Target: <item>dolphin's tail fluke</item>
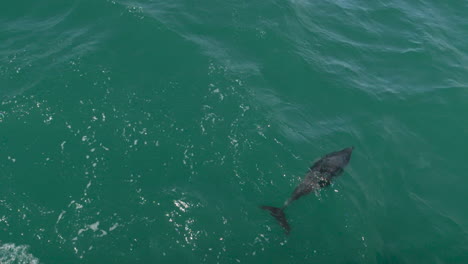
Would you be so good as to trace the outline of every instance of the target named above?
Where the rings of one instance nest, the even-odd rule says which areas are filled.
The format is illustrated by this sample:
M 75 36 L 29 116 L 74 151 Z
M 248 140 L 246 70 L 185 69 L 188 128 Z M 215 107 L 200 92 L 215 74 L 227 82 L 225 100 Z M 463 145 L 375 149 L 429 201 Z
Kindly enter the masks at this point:
M 286 234 L 289 234 L 290 230 L 290 227 L 286 219 L 286 216 L 283 210 L 284 206 L 283 208 L 279 208 L 270 206 L 261 206 L 260 208 L 264 210 L 268 210 L 273 217 L 275 217 L 275 218 L 284 229 Z

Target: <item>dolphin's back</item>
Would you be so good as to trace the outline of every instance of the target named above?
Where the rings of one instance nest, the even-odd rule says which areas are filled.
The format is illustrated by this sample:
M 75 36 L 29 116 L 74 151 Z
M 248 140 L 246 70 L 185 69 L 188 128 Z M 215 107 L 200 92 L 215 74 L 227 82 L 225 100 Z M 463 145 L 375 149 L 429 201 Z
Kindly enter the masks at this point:
M 296 187 L 289 199 L 285 202 L 284 206 L 280 208 L 269 206 L 261 206 L 262 209 L 270 211 L 270 213 L 280 224 L 285 230 L 288 235 L 290 228 L 283 210 L 293 201 L 299 199 L 299 198 L 323 187 L 330 185 L 333 177 L 340 175 L 344 168 L 349 162 L 352 151 L 354 147 L 350 147 L 342 150 L 330 153 L 320 159 L 311 166 L 303 181 Z

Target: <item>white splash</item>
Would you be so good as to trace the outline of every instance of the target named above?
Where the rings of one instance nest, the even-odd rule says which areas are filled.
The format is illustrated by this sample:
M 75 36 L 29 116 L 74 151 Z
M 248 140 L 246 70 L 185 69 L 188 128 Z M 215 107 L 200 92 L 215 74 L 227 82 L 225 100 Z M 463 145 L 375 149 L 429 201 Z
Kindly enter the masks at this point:
M 39 259 L 34 256 L 28 252 L 29 246 L 25 245 L 21 245 L 17 246 L 11 242 L 6 244 L 0 244 L 0 263 L 5 264 L 39 264 Z
M 57 222 L 56 220 L 56 224 L 58 224 L 62 218 L 63 216 L 66 212 L 67 211 L 62 210 L 62 211 L 58 217 Z
M 109 228 L 109 232 L 115 230 L 119 225 L 120 224 L 116 223 L 114 225 Z
M 61 144 L 61 150 L 63 151 L 64 150 L 64 146 L 66 143 L 66 141 L 63 141 Z
M 98 221 L 94 223 L 90 225 L 89 224 L 89 228 L 95 232 L 99 229 L 99 227 L 98 229 L 100 223 L 98 222 L 100 221 Z

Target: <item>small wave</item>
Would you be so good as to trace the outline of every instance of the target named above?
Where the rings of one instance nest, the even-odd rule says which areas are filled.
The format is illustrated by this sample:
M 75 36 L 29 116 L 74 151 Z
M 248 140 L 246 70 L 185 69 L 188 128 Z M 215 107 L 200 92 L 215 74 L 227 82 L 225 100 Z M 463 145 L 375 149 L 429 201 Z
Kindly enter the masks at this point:
M 39 264 L 39 259 L 34 256 L 28 252 L 29 246 L 25 245 L 21 245 L 17 246 L 12 243 L 8 243 L 4 244 L 0 244 L 0 263 L 5 264 Z

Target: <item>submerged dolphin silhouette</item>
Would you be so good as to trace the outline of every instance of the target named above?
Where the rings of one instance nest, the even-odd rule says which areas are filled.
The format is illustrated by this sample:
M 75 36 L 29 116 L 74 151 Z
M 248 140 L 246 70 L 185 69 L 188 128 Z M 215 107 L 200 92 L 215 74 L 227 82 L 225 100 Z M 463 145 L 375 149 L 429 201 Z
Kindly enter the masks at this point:
M 342 150 L 330 153 L 326 155 L 312 165 L 301 183 L 296 187 L 291 196 L 284 204 L 281 208 L 269 206 L 261 206 L 260 209 L 268 210 L 273 217 L 275 217 L 280 224 L 285 230 L 286 234 L 290 232 L 290 227 L 285 215 L 284 210 L 290 203 L 311 192 L 330 185 L 333 178 L 341 174 L 344 168 L 349 163 L 354 146 Z

